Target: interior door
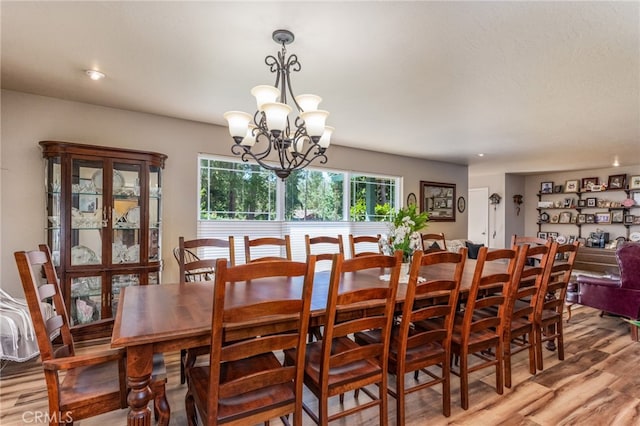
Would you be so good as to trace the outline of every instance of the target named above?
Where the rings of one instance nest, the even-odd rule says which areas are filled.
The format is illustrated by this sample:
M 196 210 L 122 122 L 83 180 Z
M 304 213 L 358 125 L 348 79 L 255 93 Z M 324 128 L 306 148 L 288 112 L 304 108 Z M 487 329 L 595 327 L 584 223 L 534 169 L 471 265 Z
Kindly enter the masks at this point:
M 484 187 L 480 188 L 469 188 L 468 195 L 469 200 L 468 205 L 468 214 L 470 219 L 468 222 L 468 239 L 477 244 L 484 244 L 487 248 L 489 245 L 488 227 L 489 203 L 488 199 L 489 195 L 489 187 Z

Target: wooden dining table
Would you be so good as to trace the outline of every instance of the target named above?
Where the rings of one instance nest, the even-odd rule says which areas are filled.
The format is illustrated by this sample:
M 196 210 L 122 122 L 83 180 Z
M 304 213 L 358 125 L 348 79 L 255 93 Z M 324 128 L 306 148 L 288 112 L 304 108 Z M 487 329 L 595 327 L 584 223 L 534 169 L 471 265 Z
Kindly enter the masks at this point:
M 150 425 L 151 413 L 147 403 L 153 399 L 149 386 L 151 379 L 153 354 L 210 345 L 213 298 L 213 283 L 183 283 L 124 287 L 116 314 L 111 343 L 112 348 L 127 348 L 127 384 L 130 389 L 127 401 L 130 408 L 127 420 L 128 425 Z M 283 285 L 282 279 L 262 279 L 245 282 L 227 283 L 225 306 L 238 306 L 272 299 L 299 297 L 302 287 L 302 278 L 291 278 Z M 311 325 L 323 325 L 329 285 L 329 271 L 315 272 L 311 306 Z M 380 285 L 382 272 L 378 269 L 343 274 L 341 278 L 341 292 Z M 468 293 L 472 282 L 476 261 L 467 258 L 460 289 L 461 294 Z M 450 276 L 447 272 L 448 265 L 436 265 L 429 268 L 429 279 Z M 398 284 L 397 301 L 400 309 L 405 297 L 406 284 Z M 507 267 L 486 263 L 485 271 L 491 273 L 504 272 Z M 377 309 L 377 305 L 366 305 L 362 309 Z

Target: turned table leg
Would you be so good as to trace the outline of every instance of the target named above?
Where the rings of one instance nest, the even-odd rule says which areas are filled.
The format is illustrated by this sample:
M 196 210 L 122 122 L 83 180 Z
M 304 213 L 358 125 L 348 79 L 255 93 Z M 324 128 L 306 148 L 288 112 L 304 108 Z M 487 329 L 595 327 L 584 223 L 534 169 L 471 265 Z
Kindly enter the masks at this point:
M 151 426 L 151 411 L 148 406 L 149 401 L 153 400 L 153 394 L 150 388 L 152 369 L 153 349 L 151 345 L 127 347 L 127 385 L 130 390 L 127 400 L 130 409 L 128 414 L 127 421 L 127 426 Z

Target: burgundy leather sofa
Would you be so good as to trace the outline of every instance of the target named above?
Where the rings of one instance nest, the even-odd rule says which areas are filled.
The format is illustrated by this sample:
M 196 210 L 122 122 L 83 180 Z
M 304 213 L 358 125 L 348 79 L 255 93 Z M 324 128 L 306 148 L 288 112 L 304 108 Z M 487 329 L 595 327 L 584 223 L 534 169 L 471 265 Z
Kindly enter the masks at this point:
M 620 278 L 618 279 L 592 277 L 579 275 L 576 280 L 579 288 L 578 300 L 579 304 L 592 307 L 610 313 L 636 320 L 640 320 L 640 243 L 626 243 L 617 249 L 616 256 L 620 270 Z M 633 340 L 638 340 L 638 327 L 631 324 L 631 332 Z

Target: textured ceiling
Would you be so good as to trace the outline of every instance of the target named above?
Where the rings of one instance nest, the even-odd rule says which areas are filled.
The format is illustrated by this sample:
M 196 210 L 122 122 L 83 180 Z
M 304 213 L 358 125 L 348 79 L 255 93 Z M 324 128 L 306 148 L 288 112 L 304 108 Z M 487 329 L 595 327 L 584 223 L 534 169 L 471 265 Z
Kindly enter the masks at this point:
M 470 165 L 475 173 L 513 172 L 520 173 L 607 167 L 617 158 L 622 165 L 640 165 L 640 2 L 154 2 L 1 2 L 2 88 L 223 125 L 226 110 L 254 111 L 255 103 L 248 90 L 256 84 L 273 84 L 274 79 L 263 59 L 280 48 L 271 39 L 272 31 L 282 27 L 294 32 L 297 40 L 287 49 L 298 56 L 303 69 L 292 78 L 294 93 L 314 93 L 323 97 L 322 107 L 330 111 L 329 124 L 335 127 L 334 144 Z M 82 75 L 85 68 L 96 68 L 108 74 L 105 80 L 95 83 Z

